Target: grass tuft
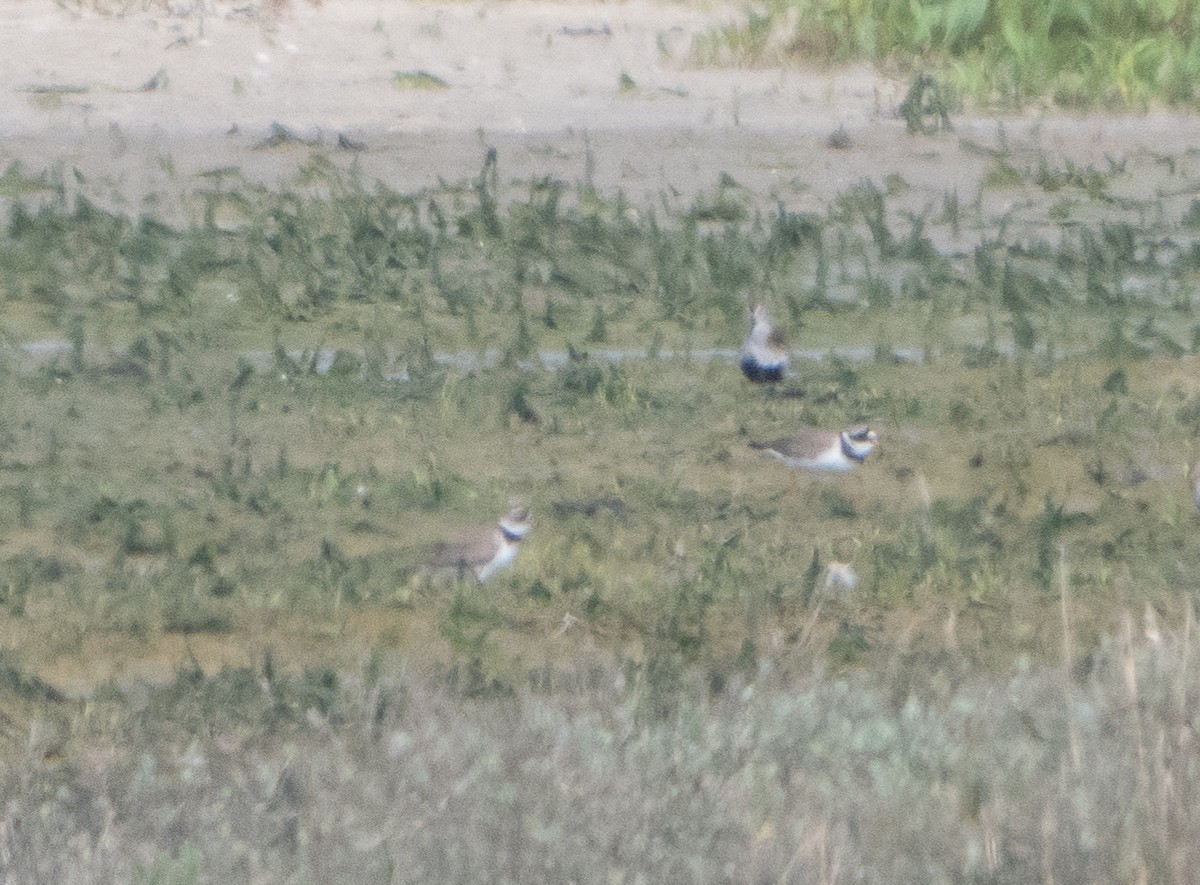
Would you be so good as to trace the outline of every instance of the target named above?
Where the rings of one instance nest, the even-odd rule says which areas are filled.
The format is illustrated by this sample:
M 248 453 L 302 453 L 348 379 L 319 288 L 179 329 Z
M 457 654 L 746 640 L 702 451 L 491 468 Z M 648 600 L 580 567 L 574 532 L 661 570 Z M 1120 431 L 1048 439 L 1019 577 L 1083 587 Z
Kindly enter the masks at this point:
M 400 90 L 440 91 L 449 88 L 449 84 L 442 78 L 423 70 L 415 70 L 411 71 L 396 71 L 393 77 L 393 85 Z
M 984 104 L 1018 106 L 1045 97 L 1071 109 L 1123 107 L 1143 109 L 1152 101 L 1194 104 L 1197 36 L 1194 25 L 1200 10 L 1194 2 L 1129 4 L 1111 0 L 1090 4 L 1039 4 L 1028 0 L 921 2 L 899 5 L 879 0 L 850 4 L 835 0 L 775 0 L 746 12 L 742 22 L 717 27 L 693 40 L 691 56 L 699 64 L 771 65 L 790 62 L 839 64 L 856 61 L 884 64 L 902 62 L 915 70 L 910 90 L 901 108 L 910 132 L 928 132 L 948 128 L 949 93 L 967 94 Z

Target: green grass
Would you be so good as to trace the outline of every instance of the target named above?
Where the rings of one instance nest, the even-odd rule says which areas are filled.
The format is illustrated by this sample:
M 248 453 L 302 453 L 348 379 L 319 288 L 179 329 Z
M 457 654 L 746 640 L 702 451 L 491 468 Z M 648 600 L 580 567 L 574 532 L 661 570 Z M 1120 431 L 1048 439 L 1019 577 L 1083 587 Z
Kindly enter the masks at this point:
M 942 227 L 986 226 L 978 213 L 896 218 L 889 195 L 869 183 L 844 193 L 821 216 L 715 217 L 710 207 L 747 196 L 729 179 L 675 217 L 633 219 L 620 202 L 548 182 L 513 187 L 504 206 L 490 158 L 472 186 L 416 198 L 368 188 L 315 168 L 324 193 L 271 193 L 239 184 L 204 196 L 205 220 L 184 231 L 108 213 L 89 202 L 51 195 L 36 208 L 15 207 L 1 249 L 18 274 L 6 295 L 25 336 L 64 334 L 69 354 L 8 375 L 5 396 L 25 421 L 7 420 L 14 527 L 44 538 L 36 552 L 111 557 L 112 566 L 85 572 L 91 604 L 122 596 L 131 557 L 165 577 L 153 598 L 113 609 L 123 630 L 222 631 L 248 610 L 346 601 L 414 605 L 421 552 L 453 519 L 494 517 L 509 495 L 529 493 L 543 510 L 563 496 L 580 500 L 615 495 L 628 515 L 599 534 L 586 520 L 569 519 L 532 544 L 522 582 L 543 587 L 575 585 L 581 538 L 589 549 L 586 588 L 564 603 L 646 631 L 677 630 L 654 613 L 664 588 L 706 599 L 706 614 L 678 640 L 720 669 L 748 642 L 761 646 L 760 625 L 710 631 L 746 605 L 744 586 L 762 587 L 750 608 L 804 623 L 788 573 L 800 561 L 854 558 L 864 578 L 859 607 L 844 616 L 870 641 L 888 630 L 866 614 L 967 603 L 981 573 L 1009 587 L 988 643 L 1009 652 L 1045 650 L 1047 636 L 1004 612 L 1031 610 L 1027 592 L 1049 582 L 1038 521 L 1066 507 L 1076 577 L 1100 593 L 1099 624 L 1122 599 L 1104 551 L 1141 549 L 1143 535 L 1159 539 L 1131 602 L 1166 600 L 1179 559 L 1159 555 L 1189 532 L 1181 473 L 1188 456 L 1145 438 L 1187 438 L 1194 391 L 1184 368 L 1195 326 L 1183 289 L 1192 270 L 1184 215 L 1168 232 L 1115 221 L 1063 223 L 1060 242 L 986 240 L 968 266 L 937 253 L 928 237 Z M 674 350 L 737 344 L 751 291 L 790 291 L 776 312 L 806 324 L 806 338 L 873 347 L 875 362 L 806 365 L 803 399 L 747 398 L 728 362 L 647 359 L 610 365 L 584 355 L 587 345 Z M 835 427 L 861 420 L 878 423 L 886 443 L 873 476 L 837 489 L 819 480 L 787 497 L 783 469 L 755 458 L 745 444 L 803 423 Z M 1024 172 L 1009 161 L 1004 186 L 1078 193 L 1081 206 L 1102 201 L 1109 177 L 1093 170 L 1057 169 L 1044 159 Z M 517 368 L 542 350 L 574 347 L 575 358 L 559 373 Z M 479 354 L 493 369 L 457 370 L 434 357 L 445 350 Z M 737 538 L 736 552 L 712 573 L 706 550 Z M 894 346 L 918 346 L 924 362 L 895 366 Z M 208 220 L 219 204 L 241 216 L 235 230 Z M 321 539 L 359 551 L 332 566 Z M 794 554 L 778 524 L 809 540 Z M 920 504 L 917 477 L 935 490 L 930 504 Z M 1159 281 L 1133 291 L 1125 280 L 1149 276 Z M 1142 509 L 1162 514 L 1162 524 L 1143 525 Z M 209 601 L 210 585 L 237 590 Z
M 699 63 L 773 64 L 783 62 L 835 64 L 863 60 L 882 65 L 897 65 L 951 87 L 952 91 L 989 105 L 1016 106 L 1047 99 L 1067 107 L 1143 107 L 1152 102 L 1188 105 L 1195 104 L 1200 40 L 1200 5 L 1190 2 L 1070 2 L 1049 4 L 1018 0 L 956 0 L 899 4 L 875 0 L 852 3 L 845 0 L 770 0 L 750 6 L 742 23 L 722 26 L 696 40 L 691 53 Z
M 394 87 L 401 90 L 413 90 L 436 91 L 448 88 L 448 83 L 443 79 L 424 70 L 414 71 L 396 71 L 393 80 Z
M 0 497 L 1 789 L 9 800 L 0 848 L 12 881 L 242 881 L 267 868 L 280 881 L 595 879 L 708 882 L 732 868 L 775 881 L 1009 880 L 1167 880 L 1193 862 L 1195 772 L 1187 765 L 1198 518 L 1185 471 L 1200 422 L 1194 291 L 1197 252 L 1192 157 L 1152 165 L 1170 197 L 1124 196 L 1125 162 L 1098 171 L 999 149 L 975 197 L 950 194 L 917 213 L 900 178 L 852 187 L 818 211 L 796 214 L 724 175 L 689 206 L 644 206 L 554 180 L 510 181 L 490 151 L 475 179 L 409 195 L 366 184 L 317 160 L 288 188 L 268 191 L 227 168 L 198 178 L 182 200 L 194 221 L 182 227 L 111 211 L 54 176 L 4 175 L 15 199 L 1 234 Z M 481 589 L 422 573 L 433 545 L 465 522 L 493 520 L 518 495 L 536 522 L 514 568 Z M 880 451 L 849 477 L 797 479 L 747 445 L 807 425 L 835 428 L 862 421 L 880 432 Z M 749 305 L 760 299 L 820 361 L 800 361 L 784 392 L 750 391 L 718 348 L 737 349 Z M 854 589 L 826 583 L 829 564 L 846 563 L 860 576 Z M 61 342 L 40 357 L 19 346 L 44 338 Z M 1020 208 L 988 214 L 995 192 Z M 561 369 L 541 365 L 550 351 L 570 353 Z M 601 348 L 650 354 L 609 362 Z

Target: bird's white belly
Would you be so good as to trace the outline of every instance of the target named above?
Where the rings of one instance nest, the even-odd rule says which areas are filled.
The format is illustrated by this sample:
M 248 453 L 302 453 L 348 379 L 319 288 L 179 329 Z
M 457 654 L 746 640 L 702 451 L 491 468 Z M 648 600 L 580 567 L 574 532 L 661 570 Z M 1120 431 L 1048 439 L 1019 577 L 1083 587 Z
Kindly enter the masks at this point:
M 492 574 L 499 570 L 510 566 L 515 559 L 519 546 L 507 540 L 504 540 L 491 560 L 479 569 L 477 577 L 480 582 L 486 581 Z
M 791 458 L 775 453 L 777 457 L 790 467 L 801 469 L 844 472 L 852 468 L 853 462 L 849 459 L 837 448 L 832 448 L 812 458 Z

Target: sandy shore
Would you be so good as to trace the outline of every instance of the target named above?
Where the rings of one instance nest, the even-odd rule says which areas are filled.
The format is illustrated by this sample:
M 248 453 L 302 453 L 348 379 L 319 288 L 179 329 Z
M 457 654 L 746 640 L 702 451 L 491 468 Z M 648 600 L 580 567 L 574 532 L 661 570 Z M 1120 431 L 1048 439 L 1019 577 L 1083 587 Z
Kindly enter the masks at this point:
M 0 8 L 0 167 L 17 160 L 33 171 L 56 163 L 102 182 L 132 207 L 147 193 L 188 187 L 187 178 L 206 169 L 236 165 L 249 179 L 271 183 L 290 176 L 318 149 L 339 165 L 357 165 L 365 175 L 407 192 L 476 173 L 487 145 L 498 148 L 505 178 L 552 176 L 625 191 L 636 204 L 713 188 L 723 172 L 769 203 L 782 202 L 790 209 L 816 208 L 853 183 L 899 173 L 911 188 L 907 199 L 916 209 L 952 189 L 971 195 L 991 160 L 969 145 L 1005 143 L 1101 166 L 1107 158 L 1183 150 L 1200 140 L 1200 121 L 1188 114 L 1106 117 L 959 115 L 952 134 L 912 137 L 894 113 L 906 84 L 862 68 L 836 70 L 698 68 L 688 55 L 694 36 L 737 16 L 734 9 L 705 10 L 646 0 L 618 4 L 502 2 L 427 3 L 330 0 L 317 7 L 298 0 L 278 15 L 257 15 L 240 4 L 220 2 L 178 16 L 134 2 L 125 16 L 103 15 L 41 0 L 19 0 Z M 305 142 L 263 147 L 276 122 Z M 826 141 L 840 126 L 850 138 L 849 148 L 832 149 Z M 418 71 L 436 78 L 436 88 L 412 88 Z

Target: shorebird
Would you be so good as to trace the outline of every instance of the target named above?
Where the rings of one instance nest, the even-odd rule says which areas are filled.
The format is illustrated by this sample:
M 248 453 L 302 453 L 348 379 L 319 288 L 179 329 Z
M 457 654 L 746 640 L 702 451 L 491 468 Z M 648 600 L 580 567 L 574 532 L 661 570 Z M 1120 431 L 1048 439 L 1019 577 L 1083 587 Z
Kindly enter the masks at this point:
M 457 569 L 460 578 L 470 572 L 480 584 L 486 582 L 494 573 L 511 565 L 517 555 L 519 544 L 533 526 L 527 511 L 519 507 L 513 507 L 495 524 L 470 530 L 455 540 L 440 544 L 429 565 L 434 569 Z
M 813 471 L 846 472 L 863 462 L 872 451 L 877 442 L 877 434 L 867 426 L 863 425 L 840 431 L 825 431 L 806 428 L 791 436 L 768 442 L 750 442 L 751 448 L 765 451 L 777 458 L 790 468 Z
M 782 379 L 790 359 L 790 355 L 787 349 L 785 335 L 771 324 L 765 306 L 760 304 L 755 307 L 750 318 L 751 328 L 743 343 L 740 358 L 741 369 L 747 379 L 755 383 L 776 383 Z

